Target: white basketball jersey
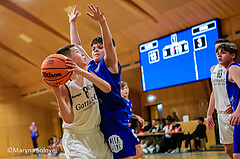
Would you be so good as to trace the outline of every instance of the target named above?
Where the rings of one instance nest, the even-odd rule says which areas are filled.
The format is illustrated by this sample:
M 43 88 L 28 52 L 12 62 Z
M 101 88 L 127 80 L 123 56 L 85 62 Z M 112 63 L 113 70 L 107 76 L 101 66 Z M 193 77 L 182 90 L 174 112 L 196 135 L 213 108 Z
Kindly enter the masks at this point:
M 218 64 L 217 64 L 213 70 L 211 75 L 211 79 L 214 92 L 215 98 L 215 107 L 217 110 L 218 111 L 225 111 L 227 109 L 227 105 L 229 105 L 230 104 L 227 93 L 226 86 L 226 69 L 222 66 Z
M 78 86 L 78 85 L 71 80 L 66 83 L 67 88 L 69 92 L 70 99 L 72 108 L 73 108 L 74 118 L 73 122 L 70 124 L 63 122 L 63 128 L 71 129 L 86 130 L 94 128 L 95 126 L 99 126 L 100 124 L 101 119 L 100 115 L 99 104 L 95 90 L 93 85 L 90 81 L 83 77 L 84 81 L 83 87 Z

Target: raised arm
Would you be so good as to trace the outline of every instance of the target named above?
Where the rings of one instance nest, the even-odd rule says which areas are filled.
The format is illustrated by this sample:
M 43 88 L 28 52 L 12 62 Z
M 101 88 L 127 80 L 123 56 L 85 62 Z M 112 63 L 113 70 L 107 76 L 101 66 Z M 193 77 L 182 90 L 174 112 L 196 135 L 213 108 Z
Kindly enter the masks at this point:
M 83 49 L 79 34 L 78 33 L 76 22 L 76 20 L 78 16 L 79 12 L 76 12 L 77 6 L 75 5 L 74 4 L 72 9 L 71 7 L 71 12 L 72 13 L 68 14 L 70 26 L 70 34 L 71 44 L 73 44 L 77 47 L 78 47 L 81 52 L 85 55 L 87 62 L 88 64 L 91 59 L 84 49 Z
M 231 81 L 237 84 L 240 89 L 240 67 L 235 65 L 234 65 L 230 67 L 229 70 L 229 78 L 228 76 L 229 81 Z M 235 126 L 236 124 L 239 125 L 240 123 L 240 101 L 238 105 L 238 106 L 234 113 L 230 116 L 229 121 L 231 125 Z
M 107 93 L 109 93 L 111 91 L 111 87 L 109 83 L 104 80 L 100 78 L 92 72 L 88 72 L 84 70 L 79 67 L 71 60 L 67 61 L 66 60 L 66 65 L 70 66 L 72 68 L 68 71 L 74 71 L 76 73 L 81 75 L 89 80 L 100 89 L 104 92 Z
M 74 4 L 72 9 L 71 7 L 71 11 L 70 15 L 68 12 L 69 21 L 70 25 L 70 34 L 71 44 L 77 45 L 81 45 L 79 46 L 83 45 L 81 43 L 80 37 L 77 30 L 76 21 L 77 17 L 79 13 L 80 12 L 76 12 L 76 10 L 77 6 L 75 5 Z
M 96 6 L 96 8 L 91 4 L 92 5 L 88 5 L 89 9 L 91 10 L 92 14 L 88 13 L 86 14 L 94 20 L 98 21 L 100 25 L 103 41 L 104 48 L 106 53 L 104 57 L 104 60 L 107 66 L 112 73 L 117 73 L 119 72 L 118 67 L 118 62 L 117 55 L 114 45 L 113 47 L 112 37 L 111 33 L 105 18 L 104 16 L 104 12 L 100 12 L 100 10 L 98 6 Z

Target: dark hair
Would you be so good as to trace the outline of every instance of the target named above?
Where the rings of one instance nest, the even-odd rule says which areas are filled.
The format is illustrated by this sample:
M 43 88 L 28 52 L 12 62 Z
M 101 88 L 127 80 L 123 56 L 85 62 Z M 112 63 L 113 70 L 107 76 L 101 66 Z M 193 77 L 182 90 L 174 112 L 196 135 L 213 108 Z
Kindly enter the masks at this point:
M 94 44 L 100 43 L 103 44 L 103 40 L 102 36 L 97 36 L 99 37 L 94 38 L 91 43 L 91 48 L 93 45 Z M 114 48 L 116 45 L 114 39 L 112 37 L 112 41 Z
M 216 39 L 215 44 L 224 43 L 232 43 L 230 41 L 224 38 L 221 38 L 217 40 Z
M 121 81 L 120 88 L 121 89 L 122 89 L 126 86 L 128 86 L 128 83 L 124 81 Z
M 219 50 L 219 49 L 229 52 L 231 54 L 235 54 L 234 61 L 236 60 L 238 53 L 238 49 L 236 45 L 237 44 L 231 43 L 224 43 L 220 44 L 219 46 L 217 46 L 216 50 L 216 54 Z
M 167 120 L 171 121 L 172 119 L 172 118 L 169 114 L 166 119 Z
M 48 141 L 48 145 L 50 145 L 53 141 L 53 139 L 51 137 Z
M 60 54 L 64 55 L 68 57 L 70 57 L 70 49 L 76 45 L 67 45 L 59 49 L 56 53 L 56 54 Z
M 198 117 L 198 121 L 199 120 L 203 122 L 204 122 L 204 118 L 202 117 Z
M 171 119 L 171 122 L 175 122 L 176 120 L 175 119 Z

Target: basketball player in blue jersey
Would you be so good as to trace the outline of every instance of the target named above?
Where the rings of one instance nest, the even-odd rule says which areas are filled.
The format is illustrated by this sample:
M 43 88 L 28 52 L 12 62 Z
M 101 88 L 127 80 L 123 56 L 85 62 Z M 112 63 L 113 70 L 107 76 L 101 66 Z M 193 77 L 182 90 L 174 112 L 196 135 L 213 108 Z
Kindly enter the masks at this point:
M 234 143 L 233 156 L 234 159 L 240 159 L 240 124 L 239 126 L 240 120 L 240 105 L 239 107 L 240 101 L 239 103 L 240 97 L 240 89 L 239 91 L 240 83 L 240 65 L 234 61 L 237 59 L 238 50 L 236 45 L 232 43 L 223 43 L 216 47 L 216 53 L 219 64 L 220 64 L 225 67 L 227 71 L 226 76 L 226 81 L 227 91 L 230 103 L 234 110 L 234 113 L 230 116 L 229 121 L 232 126 L 234 126 L 233 143 Z
M 131 99 L 128 98 L 129 94 L 129 90 L 128 83 L 123 81 L 121 81 L 120 87 L 121 91 L 121 95 L 125 101 L 126 103 L 126 109 L 128 112 L 128 116 L 129 118 L 128 123 L 129 123 L 128 125 L 130 130 L 131 130 L 132 118 L 134 118 L 138 119 L 138 120 L 141 124 L 142 126 L 144 123 L 144 119 L 138 115 L 134 114 L 132 111 L 132 104 Z M 141 145 L 136 136 L 135 134 L 135 139 L 134 143 L 135 141 L 136 152 L 136 156 L 132 157 L 135 159 L 142 158 L 140 159 L 145 159 L 145 158 Z
M 219 135 L 220 139 L 220 143 L 224 145 L 225 151 L 232 159 L 233 157 L 233 132 L 234 128 L 230 124 L 228 119 L 233 111 L 228 98 L 226 87 L 226 69 L 221 64 L 217 64 L 217 65 L 212 66 L 210 70 L 211 72 L 212 90 L 213 90 L 210 97 L 209 106 L 207 116 L 207 126 L 211 129 L 213 129 L 215 125 L 213 121 L 212 115 L 215 109 L 217 110 L 218 115 Z M 225 39 L 219 39 L 215 41 L 215 47 L 219 46 L 222 43 L 229 43 L 231 42 Z
M 91 44 L 92 48 L 92 53 L 93 61 L 86 53 L 86 60 L 89 61 L 88 70 L 89 72 L 93 72 L 99 77 L 103 79 L 108 82 L 111 86 L 111 92 L 105 93 L 96 87 L 96 92 L 99 99 L 100 104 L 101 118 L 101 129 L 110 147 L 115 159 L 132 159 L 136 155 L 136 151 L 134 141 L 134 136 L 128 127 L 128 114 L 125 108 L 126 104 L 120 94 L 120 83 L 121 67 L 118 61 L 114 43 L 103 12 L 100 12 L 99 7 L 95 7 L 92 5 L 88 5 L 89 8 L 92 14 L 87 12 L 87 15 L 94 20 L 99 22 L 102 34 L 102 37 L 98 37 L 94 39 Z M 81 48 L 81 42 L 79 36 L 77 32 L 76 23 L 74 19 L 70 24 L 71 42 Z

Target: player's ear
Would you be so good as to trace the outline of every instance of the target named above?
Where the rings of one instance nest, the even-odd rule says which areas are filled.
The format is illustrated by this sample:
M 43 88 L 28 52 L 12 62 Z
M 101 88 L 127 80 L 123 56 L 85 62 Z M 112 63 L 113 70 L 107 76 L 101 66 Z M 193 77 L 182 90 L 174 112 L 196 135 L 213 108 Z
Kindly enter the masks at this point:
M 235 59 L 236 54 L 234 53 L 231 54 L 232 59 Z

